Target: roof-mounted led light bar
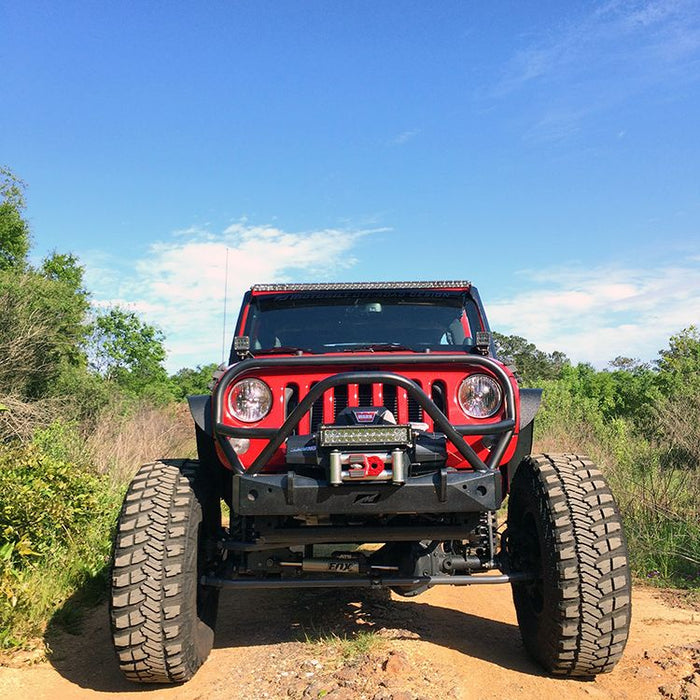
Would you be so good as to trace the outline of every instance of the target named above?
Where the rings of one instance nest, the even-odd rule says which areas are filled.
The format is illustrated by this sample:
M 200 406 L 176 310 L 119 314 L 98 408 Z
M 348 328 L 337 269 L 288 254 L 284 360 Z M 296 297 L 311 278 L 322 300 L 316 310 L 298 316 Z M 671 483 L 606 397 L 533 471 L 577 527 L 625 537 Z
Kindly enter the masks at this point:
M 398 289 L 465 289 L 471 287 L 471 282 L 464 280 L 449 280 L 447 281 L 436 281 L 374 282 L 328 283 L 290 283 L 256 284 L 251 287 L 251 292 L 300 291 L 329 291 L 352 290 L 375 290 Z

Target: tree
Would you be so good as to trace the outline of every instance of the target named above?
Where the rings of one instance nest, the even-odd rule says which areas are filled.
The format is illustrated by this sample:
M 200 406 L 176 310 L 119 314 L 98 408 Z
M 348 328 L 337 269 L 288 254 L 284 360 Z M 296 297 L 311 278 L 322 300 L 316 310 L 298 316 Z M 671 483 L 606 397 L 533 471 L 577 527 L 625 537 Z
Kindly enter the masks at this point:
M 84 268 L 80 263 L 78 258 L 72 254 L 64 254 L 54 251 L 50 256 L 44 259 L 41 268 L 41 273 L 44 277 L 53 281 L 62 283 L 87 300 L 88 292 L 83 287 Z
M 62 254 L 55 252 L 44 260 L 37 274 L 49 282 L 48 287 L 56 298 L 56 302 L 59 306 L 59 313 L 54 322 L 58 331 L 62 334 L 70 350 L 64 354 L 71 365 L 87 367 L 84 349 L 85 340 L 89 330 L 87 318 L 90 307 L 89 294 L 83 285 L 84 270 L 77 257 L 71 254 Z
M 83 286 L 83 269 L 75 256 L 55 253 L 44 261 L 38 271 L 26 264 L 30 244 L 29 227 L 22 214 L 26 206 L 25 193 L 26 185 L 6 167 L 0 167 L 0 392 L 16 395 L 24 399 L 39 399 L 56 393 L 61 377 L 67 371 L 79 368 L 85 373 L 86 365 L 83 344 L 87 329 L 85 321 L 89 305 L 88 296 Z
M 85 317 L 88 306 L 85 296 L 76 293 L 72 287 L 60 281 L 49 279 L 31 270 L 21 273 L 0 269 L 0 392 L 18 395 L 27 399 L 37 399 L 53 394 L 58 380 L 67 367 L 86 367 L 82 345 L 86 332 Z
M 696 326 L 692 325 L 669 338 L 669 349 L 664 349 L 659 352 L 660 357 L 656 362 L 659 372 L 659 385 L 663 393 L 667 395 L 692 395 L 697 396 L 700 392 L 700 332 Z
M 0 270 L 23 270 L 26 266 L 28 253 L 30 245 L 30 233 L 28 224 L 22 215 L 26 205 L 24 194 L 27 185 L 14 175 L 8 167 L 0 167 Z
M 534 344 L 522 337 L 514 335 L 504 335 L 494 332 L 493 336 L 499 358 L 507 364 L 515 366 L 523 383 L 528 384 L 541 380 L 558 378 L 561 374 L 563 368 L 571 363 L 564 353 L 558 351 L 547 353 L 538 349 Z
M 632 358 L 624 356 L 618 356 L 608 363 L 608 365 L 614 371 L 623 371 L 633 373 L 640 373 L 648 371 L 651 367 L 649 363 L 643 362 L 637 358 Z
M 183 400 L 192 395 L 209 393 L 213 375 L 218 366 L 215 362 L 204 366 L 200 365 L 194 369 L 190 368 L 182 368 L 175 374 L 171 376 L 171 380 L 174 386 L 175 398 L 179 400 Z
M 691 326 L 670 337 L 668 349 L 661 350 L 656 364 L 658 368 L 657 385 L 662 395 L 655 403 L 655 418 L 664 441 L 672 448 L 666 460 L 671 464 L 700 472 L 700 332 L 696 326 Z
M 123 389 L 131 393 L 164 401 L 172 397 L 172 387 L 163 364 L 166 356 L 163 333 L 158 328 L 142 321 L 134 312 L 115 307 L 96 317 L 88 344 L 88 356 L 91 369 L 107 379 L 113 381 Z

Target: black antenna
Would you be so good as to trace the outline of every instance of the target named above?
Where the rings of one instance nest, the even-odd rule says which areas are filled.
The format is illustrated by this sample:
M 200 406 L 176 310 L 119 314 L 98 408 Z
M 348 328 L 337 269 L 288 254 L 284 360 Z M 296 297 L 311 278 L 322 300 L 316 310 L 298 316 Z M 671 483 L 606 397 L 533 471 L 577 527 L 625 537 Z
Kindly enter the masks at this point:
M 228 285 L 228 273 L 229 249 L 227 245 L 226 249 L 225 264 L 224 297 L 223 308 L 223 321 L 222 344 L 222 357 L 221 361 L 223 364 L 226 360 L 226 353 L 227 331 L 226 325 L 227 323 L 227 307 Z

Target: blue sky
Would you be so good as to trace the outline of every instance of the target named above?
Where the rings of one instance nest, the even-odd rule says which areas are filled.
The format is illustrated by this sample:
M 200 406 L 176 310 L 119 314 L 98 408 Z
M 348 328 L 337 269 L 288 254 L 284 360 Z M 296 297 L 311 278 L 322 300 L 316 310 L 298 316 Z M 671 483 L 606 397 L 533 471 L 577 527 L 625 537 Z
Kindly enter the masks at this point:
M 167 332 L 170 370 L 221 359 L 223 292 L 228 248 L 229 329 L 243 290 L 256 281 L 468 278 L 478 285 L 495 329 L 524 336 L 546 350 L 562 349 L 574 359 L 602 366 L 618 354 L 652 359 L 671 333 L 700 320 L 700 4 L 690 0 L 611 2 L 386 2 L 321 0 L 304 2 L 41 2 L 0 0 L 0 159 L 28 183 L 28 209 L 37 260 L 54 249 L 79 255 L 96 305 L 129 305 Z

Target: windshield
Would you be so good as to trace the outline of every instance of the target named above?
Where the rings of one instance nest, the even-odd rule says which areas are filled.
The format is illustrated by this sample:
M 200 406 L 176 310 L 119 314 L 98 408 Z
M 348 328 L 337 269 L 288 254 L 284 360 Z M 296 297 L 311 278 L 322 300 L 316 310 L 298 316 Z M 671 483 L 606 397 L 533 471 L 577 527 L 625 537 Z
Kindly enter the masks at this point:
M 374 351 L 442 349 L 470 346 L 476 331 L 481 330 L 475 303 L 462 293 L 450 292 L 391 293 L 385 292 L 348 294 L 349 293 L 279 294 L 253 297 L 243 334 L 250 336 L 252 352 L 297 349 L 312 352 L 328 352 L 365 349 Z

